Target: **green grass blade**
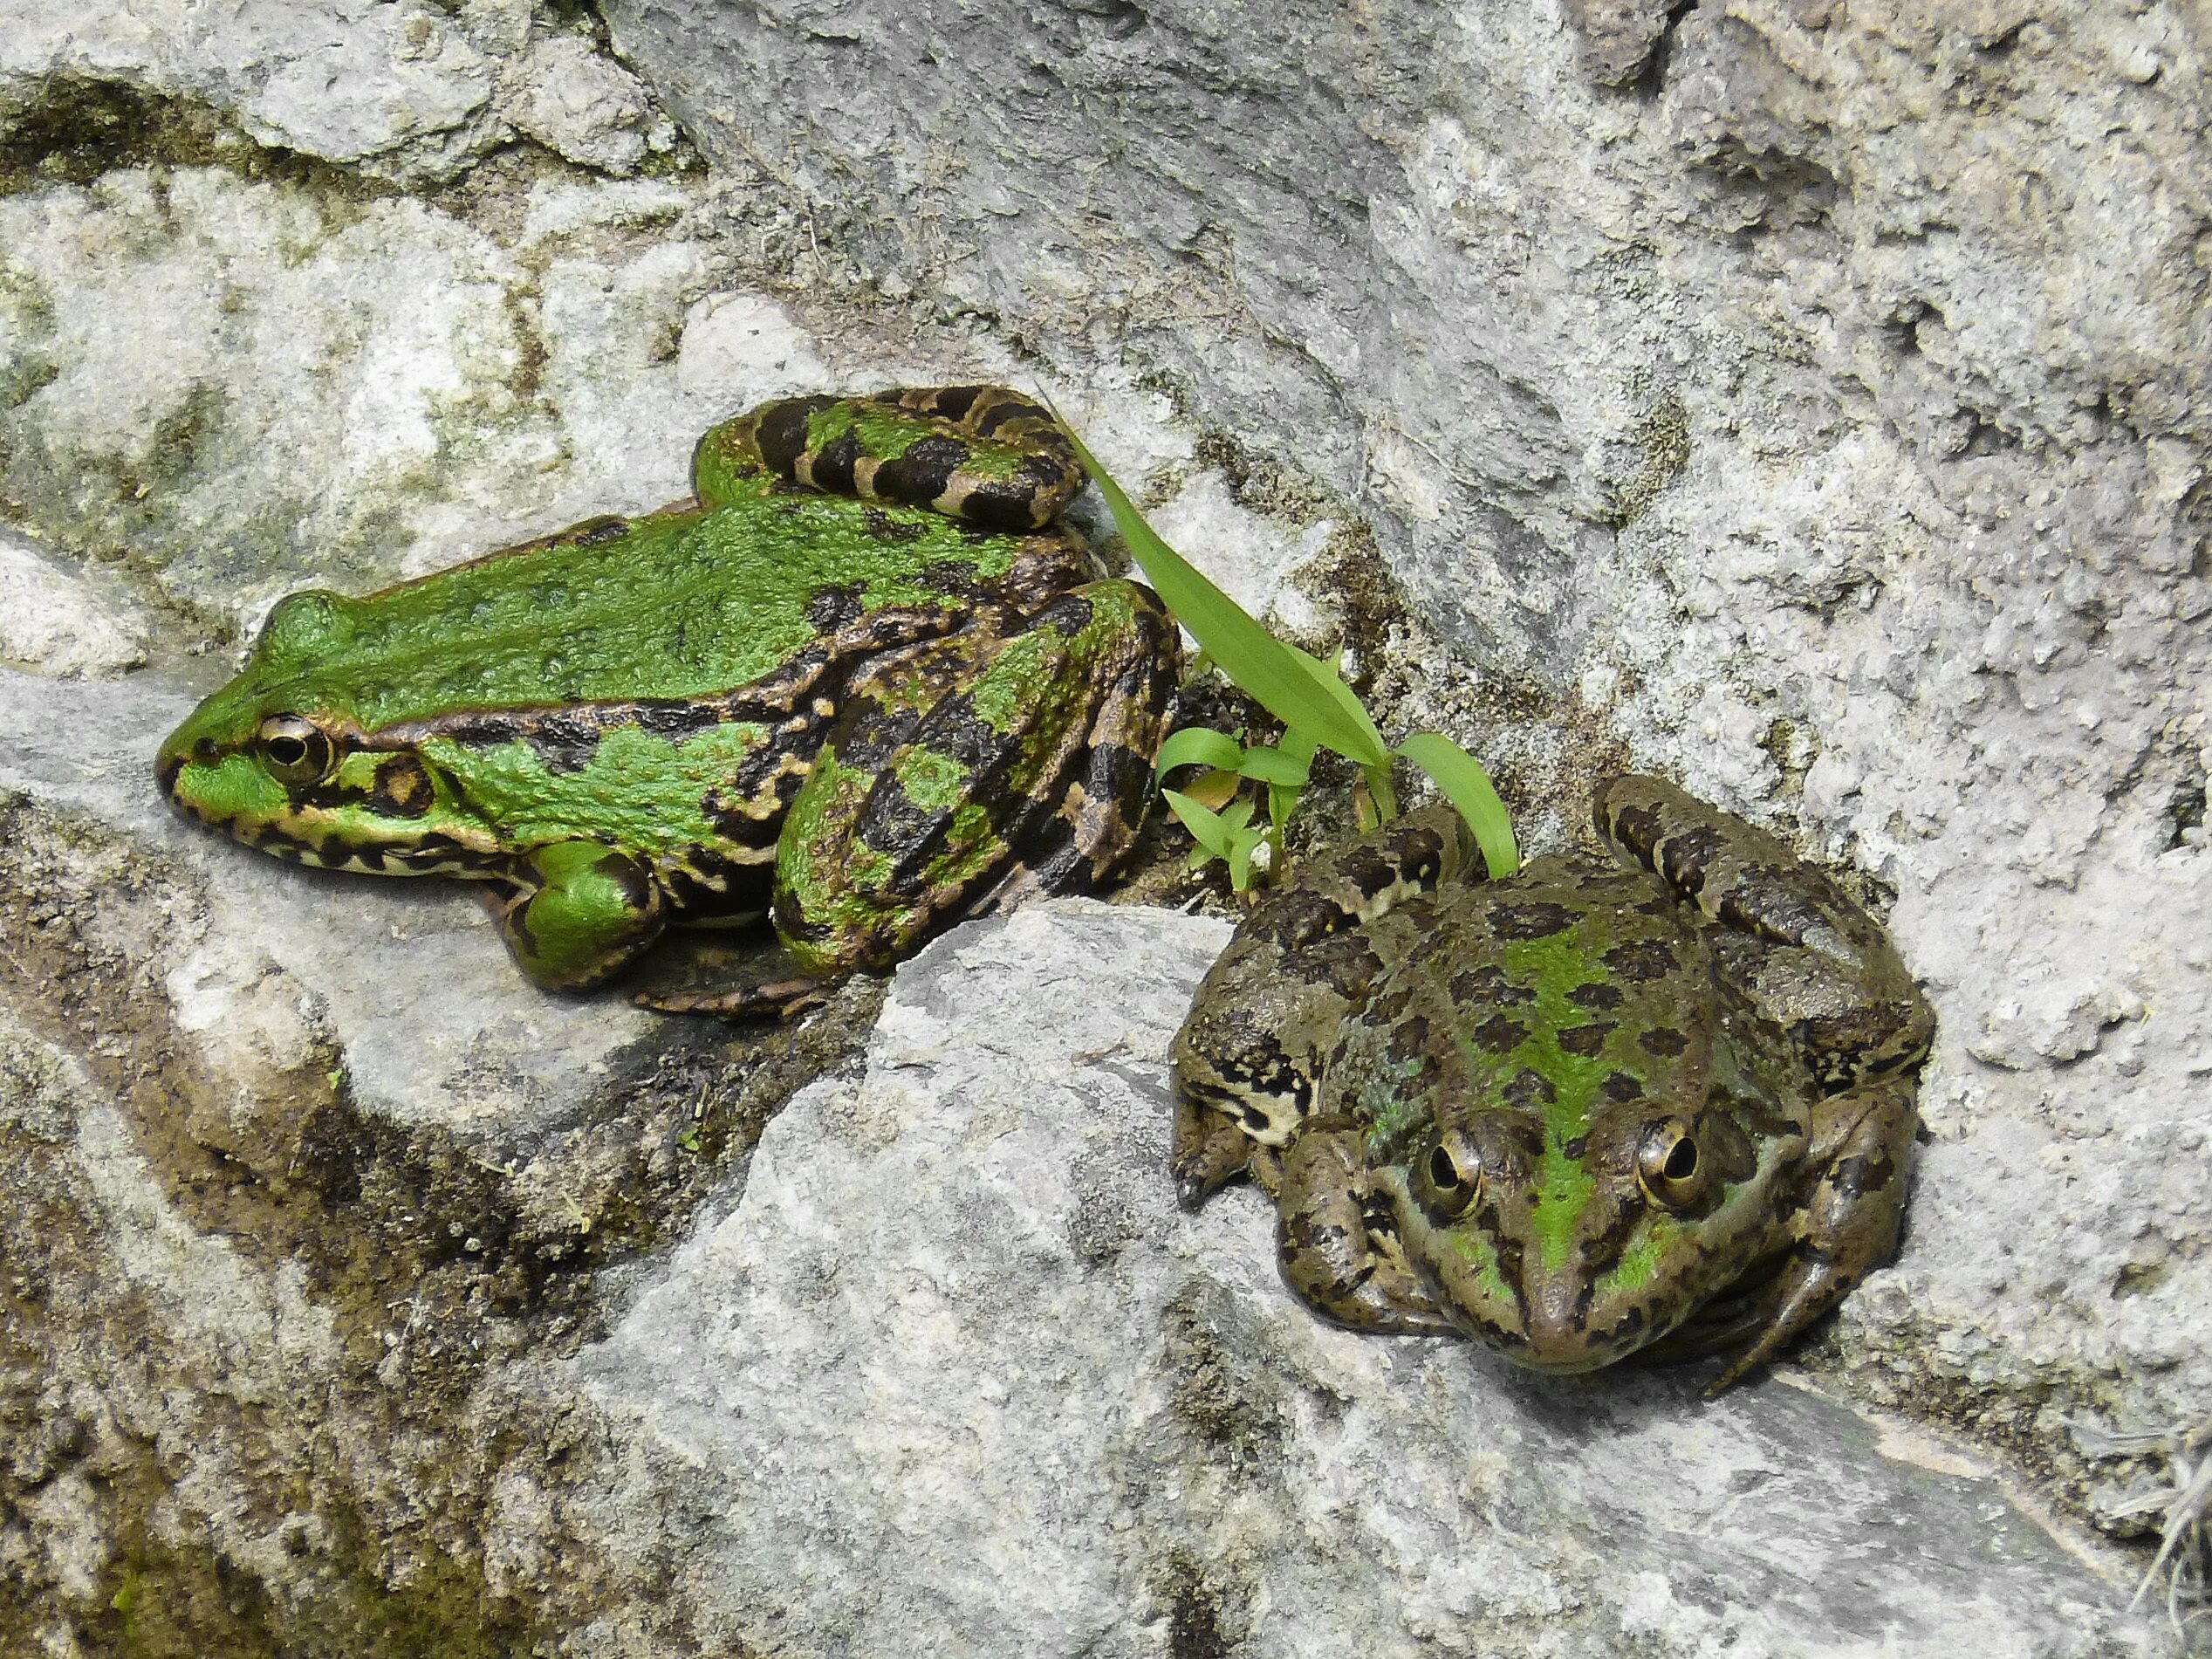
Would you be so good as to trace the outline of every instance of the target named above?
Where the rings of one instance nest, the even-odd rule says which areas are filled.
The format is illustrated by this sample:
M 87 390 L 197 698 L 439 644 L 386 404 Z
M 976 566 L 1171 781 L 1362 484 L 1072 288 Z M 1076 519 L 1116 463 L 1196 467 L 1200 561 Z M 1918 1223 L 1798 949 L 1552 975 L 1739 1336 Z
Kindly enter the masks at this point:
M 1247 892 L 1251 883 L 1253 854 L 1264 840 L 1263 831 L 1248 827 L 1238 831 L 1232 840 L 1227 860 L 1232 888 L 1238 893 Z
M 1065 419 L 1053 411 L 1106 502 L 1134 560 L 1170 610 L 1230 679 L 1287 727 L 1305 729 L 1322 743 L 1362 764 L 1375 764 L 1387 754 L 1362 710 L 1354 719 L 1337 696 L 1264 628 L 1160 538 Z
M 1172 734 L 1161 745 L 1155 761 L 1155 772 L 1163 775 L 1174 768 L 1188 764 L 1200 764 L 1230 772 L 1239 771 L 1245 752 L 1242 745 L 1228 735 L 1207 727 L 1185 727 Z
M 1439 733 L 1426 731 L 1413 734 L 1400 745 L 1398 752 L 1426 771 L 1469 822 L 1492 880 L 1513 874 L 1521 862 L 1507 812 L 1484 769 L 1466 751 Z
M 1202 848 L 1213 857 L 1227 859 L 1235 827 L 1222 820 L 1222 815 L 1178 791 L 1162 789 L 1160 796 Z
M 1329 745 L 1366 769 L 1387 764 L 1389 752 L 1379 731 L 1359 697 L 1344 681 L 1335 667 L 1291 645 L 1280 645 L 1307 674 L 1319 690 L 1362 734 L 1362 748 L 1354 750 L 1332 743 Z

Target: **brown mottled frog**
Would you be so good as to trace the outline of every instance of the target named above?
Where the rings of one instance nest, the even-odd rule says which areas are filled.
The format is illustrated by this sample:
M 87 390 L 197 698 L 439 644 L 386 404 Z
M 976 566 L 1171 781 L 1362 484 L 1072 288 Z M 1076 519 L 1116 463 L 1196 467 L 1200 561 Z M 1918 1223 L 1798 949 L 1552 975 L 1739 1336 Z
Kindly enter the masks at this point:
M 1769 1360 L 1894 1250 L 1916 1128 L 1916 1070 L 1932 1037 L 1932 1013 L 1882 930 L 1829 879 L 1765 833 L 1651 777 L 1623 776 L 1598 790 L 1594 819 L 1612 858 L 1574 852 L 1537 859 L 1503 881 L 1484 881 L 1450 813 L 1420 813 L 1321 859 L 1250 913 L 1201 988 L 1174 1047 L 1175 1176 L 1187 1209 L 1247 1169 L 1277 1198 L 1282 1272 L 1294 1292 L 1323 1317 L 1365 1331 L 1472 1336 L 1518 1363 L 1556 1373 L 1590 1370 L 1633 1355 L 1666 1361 L 1733 1351 L 1715 1394 Z

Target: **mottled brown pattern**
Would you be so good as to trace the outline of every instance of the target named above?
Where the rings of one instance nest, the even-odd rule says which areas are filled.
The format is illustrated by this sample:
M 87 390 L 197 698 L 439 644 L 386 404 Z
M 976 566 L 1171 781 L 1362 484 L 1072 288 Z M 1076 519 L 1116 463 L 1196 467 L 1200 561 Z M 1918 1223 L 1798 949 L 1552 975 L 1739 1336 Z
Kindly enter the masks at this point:
M 1301 884 L 1333 896 L 1332 933 L 1284 952 L 1277 979 L 1238 978 L 1236 994 L 1298 1021 L 1332 1116 L 1308 1121 L 1282 1149 L 1277 1191 L 1285 1280 L 1317 1313 L 1368 1330 L 1426 1329 L 1443 1320 L 1527 1365 L 1581 1369 L 1642 1349 L 1670 1359 L 1716 1346 L 1738 1351 L 1722 1385 L 1773 1354 L 1893 1245 L 1912 1135 L 1910 1066 L 1926 1047 L 1926 1011 L 1874 926 L 1766 835 L 1654 779 L 1628 776 L 1600 786 L 1593 815 L 1616 852 L 1637 860 L 1640 843 L 1665 873 L 1637 874 L 1572 853 L 1537 860 L 1496 885 L 1449 879 L 1380 922 L 1333 920 L 1381 880 L 1383 837 L 1323 861 Z M 1309 956 L 1373 945 L 1373 978 L 1323 1003 L 1274 999 L 1309 974 Z M 1200 1063 L 1189 1035 L 1218 1021 L 1210 976 L 1177 1047 L 1177 1070 Z M 1777 919 L 1811 917 L 1825 929 L 1819 954 L 1773 938 Z M 1537 975 L 1575 971 L 1580 949 L 1599 951 L 1588 984 L 1543 984 Z M 1572 932 L 1577 949 L 1517 954 L 1509 977 L 1507 947 Z M 1580 1128 L 1547 1155 L 1542 1147 L 1564 1104 Z M 1625 1254 L 1654 1249 L 1656 1266 L 1608 1282 Z M 1608 1059 L 1594 1086 L 1584 1061 Z

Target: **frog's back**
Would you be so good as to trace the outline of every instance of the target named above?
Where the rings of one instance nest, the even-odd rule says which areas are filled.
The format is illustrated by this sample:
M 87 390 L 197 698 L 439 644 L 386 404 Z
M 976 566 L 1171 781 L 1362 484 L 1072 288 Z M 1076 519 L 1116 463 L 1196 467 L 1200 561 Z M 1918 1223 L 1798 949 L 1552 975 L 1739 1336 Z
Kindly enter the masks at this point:
M 815 651 L 878 649 L 886 641 L 869 622 L 918 637 L 937 630 L 965 607 L 1042 564 L 1051 569 L 1028 578 L 1038 587 L 1061 586 L 1091 574 L 1087 554 L 1065 533 L 980 534 L 930 512 L 777 488 L 705 513 L 687 506 L 633 519 L 603 518 L 357 600 L 323 593 L 298 594 L 277 607 L 257 657 L 268 689 L 289 706 L 344 710 L 366 732 L 477 710 L 618 703 L 686 703 L 753 686 Z
M 1585 853 L 1540 858 L 1503 883 L 1453 884 L 1370 923 L 1369 940 L 1388 968 L 1344 1048 L 1345 1110 L 1408 1136 L 1429 1131 L 1435 1114 L 1500 1107 L 1530 1115 L 1555 1146 L 1575 1141 L 1613 1109 L 1647 1110 L 1660 1097 L 1701 1092 L 1708 1045 L 1693 1016 L 1715 992 L 1710 950 L 1681 906 L 1647 876 Z

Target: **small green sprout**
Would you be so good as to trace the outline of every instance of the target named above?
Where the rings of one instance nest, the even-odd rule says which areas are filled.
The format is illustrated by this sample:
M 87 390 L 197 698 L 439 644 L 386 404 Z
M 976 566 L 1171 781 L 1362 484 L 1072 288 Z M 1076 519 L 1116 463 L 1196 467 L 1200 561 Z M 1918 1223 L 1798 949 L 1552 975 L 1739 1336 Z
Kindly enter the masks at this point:
M 1399 814 L 1391 771 L 1395 758 L 1409 760 L 1427 772 L 1467 820 L 1493 880 L 1511 874 L 1520 863 L 1508 815 L 1483 766 L 1448 738 L 1432 731 L 1415 732 L 1392 750 L 1336 667 L 1277 639 L 1164 542 L 1063 418 L 1060 422 L 1103 496 L 1136 564 L 1208 659 L 1285 727 L 1277 744 L 1246 746 L 1236 737 L 1203 728 L 1184 728 L 1167 739 L 1156 761 L 1158 773 L 1195 764 L 1209 770 L 1187 791 L 1162 790 L 1165 802 L 1199 842 L 1194 869 L 1217 858 L 1227 863 L 1233 888 L 1245 893 L 1258 874 L 1280 872 L 1284 827 L 1305 785 L 1312 756 L 1324 746 L 1359 766 L 1369 807 L 1362 828 L 1393 820 Z M 1268 810 L 1266 824 L 1254 824 L 1257 805 L 1241 792 L 1247 779 L 1264 791 Z

